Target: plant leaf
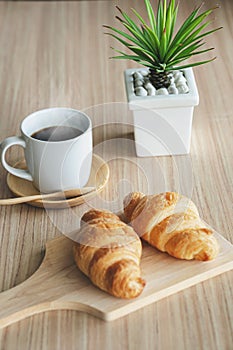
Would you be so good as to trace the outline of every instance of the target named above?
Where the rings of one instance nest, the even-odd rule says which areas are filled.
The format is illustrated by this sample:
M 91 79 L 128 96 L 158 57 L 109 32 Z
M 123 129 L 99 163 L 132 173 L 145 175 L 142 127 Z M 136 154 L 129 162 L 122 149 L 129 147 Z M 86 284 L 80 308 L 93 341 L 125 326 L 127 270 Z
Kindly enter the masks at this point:
M 152 30 L 155 32 L 156 32 L 156 21 L 153 9 L 151 4 L 149 0 L 144 0 L 145 2 L 146 7 L 148 16 Z
M 204 33 L 196 37 L 196 40 L 208 35 L 217 31 L 223 28 L 224 27 L 220 27 L 216 28 L 207 32 Z
M 163 12 L 162 1 L 160 0 L 159 1 L 157 12 L 157 35 L 160 41 L 161 37 L 163 30 Z
M 106 27 L 116 33 L 137 45 L 138 46 L 146 49 L 151 50 L 151 49 L 150 45 L 149 48 L 146 41 L 143 37 L 143 40 L 140 40 L 140 36 L 138 36 L 134 37 L 130 35 L 123 31 L 121 31 L 113 27 L 105 26 Z M 120 41 L 120 39 L 116 34 L 115 39 L 118 39 L 116 40 Z M 111 34 L 110 32 L 109 34 Z
M 154 63 L 154 62 L 153 58 L 149 57 L 143 50 L 143 49 L 136 47 L 130 47 L 129 45 L 129 49 L 135 53 L 139 59 L 140 60 L 147 61 L 152 64 Z M 126 54 L 129 58 L 129 56 L 133 57 L 137 57 L 133 55 L 130 55 L 117 49 L 113 48 L 112 48 L 114 51 L 120 53 L 120 54 L 126 56 Z
M 181 38 L 186 32 L 187 28 L 194 19 L 198 12 L 201 6 L 198 7 L 198 8 L 193 11 L 192 12 L 186 19 L 179 29 L 178 29 L 177 33 L 172 41 L 170 49 L 171 52 L 172 50 L 173 49 L 177 47 L 181 40 Z M 177 7 L 177 12 L 178 10 L 178 5 Z
M 156 53 L 157 57 L 159 57 L 160 46 L 160 42 L 155 32 L 153 32 L 149 26 L 145 25 L 144 28 L 146 34 L 147 32 L 147 34 L 152 42 L 153 42 L 154 47 L 153 48 Z
M 146 23 L 144 20 L 136 10 L 132 8 L 132 10 L 137 17 L 144 26 Z
M 139 58 L 138 56 L 131 55 L 127 55 L 123 54 L 125 55 L 115 56 L 110 57 L 110 59 L 121 59 L 132 60 L 144 66 L 152 68 L 154 67 L 154 65 L 149 63 L 148 61 L 144 61 Z
M 122 23 L 123 25 L 127 22 L 130 27 L 139 33 L 141 33 L 140 29 L 132 19 L 124 12 L 118 7 L 117 7 L 121 13 L 124 18 L 125 18 L 126 22 L 123 21 Z
M 138 46 L 148 48 L 146 49 L 153 50 L 153 46 L 152 43 L 147 40 L 146 39 L 144 35 L 142 34 L 144 33 L 139 33 L 129 26 L 130 25 L 124 24 L 127 29 L 131 32 L 138 41 Z
M 175 41 L 176 37 L 177 37 L 182 33 L 186 31 L 187 26 L 191 23 L 197 14 L 201 7 L 201 5 L 196 9 L 192 11 L 192 12 L 186 19 L 179 29 L 174 39 Z
M 196 18 L 193 17 L 193 13 L 195 13 L 198 11 L 196 10 L 192 12 L 192 13 L 188 18 L 188 20 L 186 20 L 186 26 L 183 25 L 178 31 L 178 32 L 172 42 L 167 52 L 166 59 L 165 57 L 166 62 L 170 60 L 170 59 L 179 49 L 179 45 L 182 44 L 183 46 L 183 39 L 187 38 L 192 32 L 212 11 L 213 10 L 208 10 L 203 13 Z M 191 17 L 191 21 L 189 20 Z
M 122 36 L 132 42 L 136 44 L 136 45 L 140 45 L 141 44 L 140 41 L 139 41 L 130 35 L 122 31 L 110 26 L 103 26 L 106 28 L 113 31 L 114 32 Z M 116 39 L 120 41 L 118 36 L 115 36 Z M 110 33 L 105 33 L 108 34 L 113 35 Z
M 163 0 L 163 21 L 162 25 L 163 31 L 164 32 L 165 27 L 166 23 L 167 11 L 167 5 L 166 0 Z
M 164 58 L 166 53 L 167 47 L 167 40 L 166 33 L 166 29 L 165 27 L 161 37 L 160 44 L 160 61 L 163 62 L 164 62 Z
M 203 45 L 205 44 L 201 42 L 201 40 L 193 42 L 191 44 L 186 46 L 182 46 L 180 50 L 174 55 L 173 56 L 171 60 L 169 60 L 169 62 L 174 60 L 175 59 L 183 56 L 183 55 L 187 56 L 186 55 L 191 53 L 198 48 Z
M 177 58 L 172 61 L 171 60 L 167 66 L 168 67 L 173 67 L 180 63 L 181 62 L 182 62 L 190 58 L 194 55 L 196 55 L 204 53 L 208 51 L 210 51 L 214 49 L 215 48 L 210 48 L 208 49 L 199 51 L 195 51 L 189 54 L 181 56 L 182 57 Z M 189 64 L 192 66 L 192 63 Z
M 139 47 L 133 46 L 129 46 L 130 51 L 131 50 L 139 56 L 143 57 L 144 60 L 148 60 L 149 61 L 153 64 L 154 60 L 155 60 L 158 58 L 149 51 L 143 49 Z
M 192 63 L 186 65 L 173 67 L 172 69 L 174 70 L 178 70 L 188 68 L 197 66 L 208 63 L 216 59 L 216 57 L 213 58 L 208 60 L 198 62 Z
M 178 8 L 178 3 L 177 6 L 173 9 L 172 9 L 171 14 L 171 18 L 170 29 L 168 33 L 167 31 L 167 37 L 168 45 L 170 45 L 174 32 L 174 30 L 177 18 Z M 169 14 L 168 16 L 170 16 Z

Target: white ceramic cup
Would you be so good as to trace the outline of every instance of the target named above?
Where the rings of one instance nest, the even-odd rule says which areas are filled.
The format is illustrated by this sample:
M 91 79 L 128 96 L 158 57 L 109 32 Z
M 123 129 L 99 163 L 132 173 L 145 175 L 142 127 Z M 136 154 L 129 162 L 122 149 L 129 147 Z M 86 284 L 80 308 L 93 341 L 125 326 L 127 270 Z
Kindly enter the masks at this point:
M 74 109 L 66 108 L 50 108 L 37 111 L 31 114 L 24 119 L 21 124 L 21 136 L 15 136 L 6 138 L 1 144 L 1 161 L 4 168 L 10 173 L 16 176 L 33 182 L 34 186 L 42 192 L 46 193 L 50 192 L 61 191 L 74 188 L 81 188 L 86 185 L 90 175 L 92 160 L 92 126 L 90 118 L 84 113 Z M 31 137 L 35 132 L 53 126 L 69 126 L 81 130 L 81 135 L 74 138 L 63 141 L 42 141 Z M 11 166 L 7 163 L 5 156 L 7 150 L 13 145 L 18 145 L 23 147 L 27 166 L 27 170 L 18 169 Z

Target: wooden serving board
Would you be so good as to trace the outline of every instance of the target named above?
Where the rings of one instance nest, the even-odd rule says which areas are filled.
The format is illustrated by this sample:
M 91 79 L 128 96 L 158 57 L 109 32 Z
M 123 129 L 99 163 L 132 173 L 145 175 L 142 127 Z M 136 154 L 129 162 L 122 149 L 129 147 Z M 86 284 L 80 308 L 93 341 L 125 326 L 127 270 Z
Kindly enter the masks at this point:
M 130 300 L 119 299 L 109 295 L 95 287 L 78 269 L 74 263 L 72 252 L 73 242 L 66 237 L 62 236 L 47 243 L 45 257 L 39 269 L 27 280 L 21 284 L 7 291 L 0 293 L 0 328 L 34 314 L 49 310 L 60 309 L 69 309 L 87 312 L 108 321 L 113 320 L 128 314 L 138 309 L 186 288 L 227 271 L 233 269 L 233 246 L 220 235 L 215 233 L 220 245 L 220 253 L 214 261 L 206 262 L 179 260 L 160 252 L 146 244 L 143 244 L 143 253 L 141 265 L 142 270 L 142 274 L 146 281 L 146 286 L 142 294 L 137 298 Z

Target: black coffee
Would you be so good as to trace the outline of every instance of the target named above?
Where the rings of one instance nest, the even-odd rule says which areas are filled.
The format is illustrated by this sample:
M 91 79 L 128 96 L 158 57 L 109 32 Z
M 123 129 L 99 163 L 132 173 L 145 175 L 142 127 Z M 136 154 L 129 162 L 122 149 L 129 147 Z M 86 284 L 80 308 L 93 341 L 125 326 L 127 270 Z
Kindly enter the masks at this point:
M 48 141 L 53 142 L 69 140 L 81 135 L 83 132 L 80 130 L 76 128 L 68 126 L 55 126 L 51 127 L 48 127 L 40 130 L 32 134 L 31 137 L 43 141 Z

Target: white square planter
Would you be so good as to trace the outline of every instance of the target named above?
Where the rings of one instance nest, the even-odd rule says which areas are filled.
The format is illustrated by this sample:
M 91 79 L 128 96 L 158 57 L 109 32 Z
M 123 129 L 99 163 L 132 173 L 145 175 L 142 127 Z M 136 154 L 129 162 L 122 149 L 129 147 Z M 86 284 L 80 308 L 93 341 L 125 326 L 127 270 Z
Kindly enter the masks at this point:
M 126 90 L 129 107 L 133 112 L 134 122 L 134 131 L 136 151 L 137 155 L 143 157 L 154 156 L 179 155 L 188 154 L 190 150 L 192 122 L 194 106 L 198 104 L 199 98 L 194 76 L 191 68 L 183 70 L 190 91 L 186 94 L 170 95 L 140 96 L 136 96 L 134 92 L 132 73 L 142 70 L 140 69 L 127 69 L 125 72 L 125 78 Z

